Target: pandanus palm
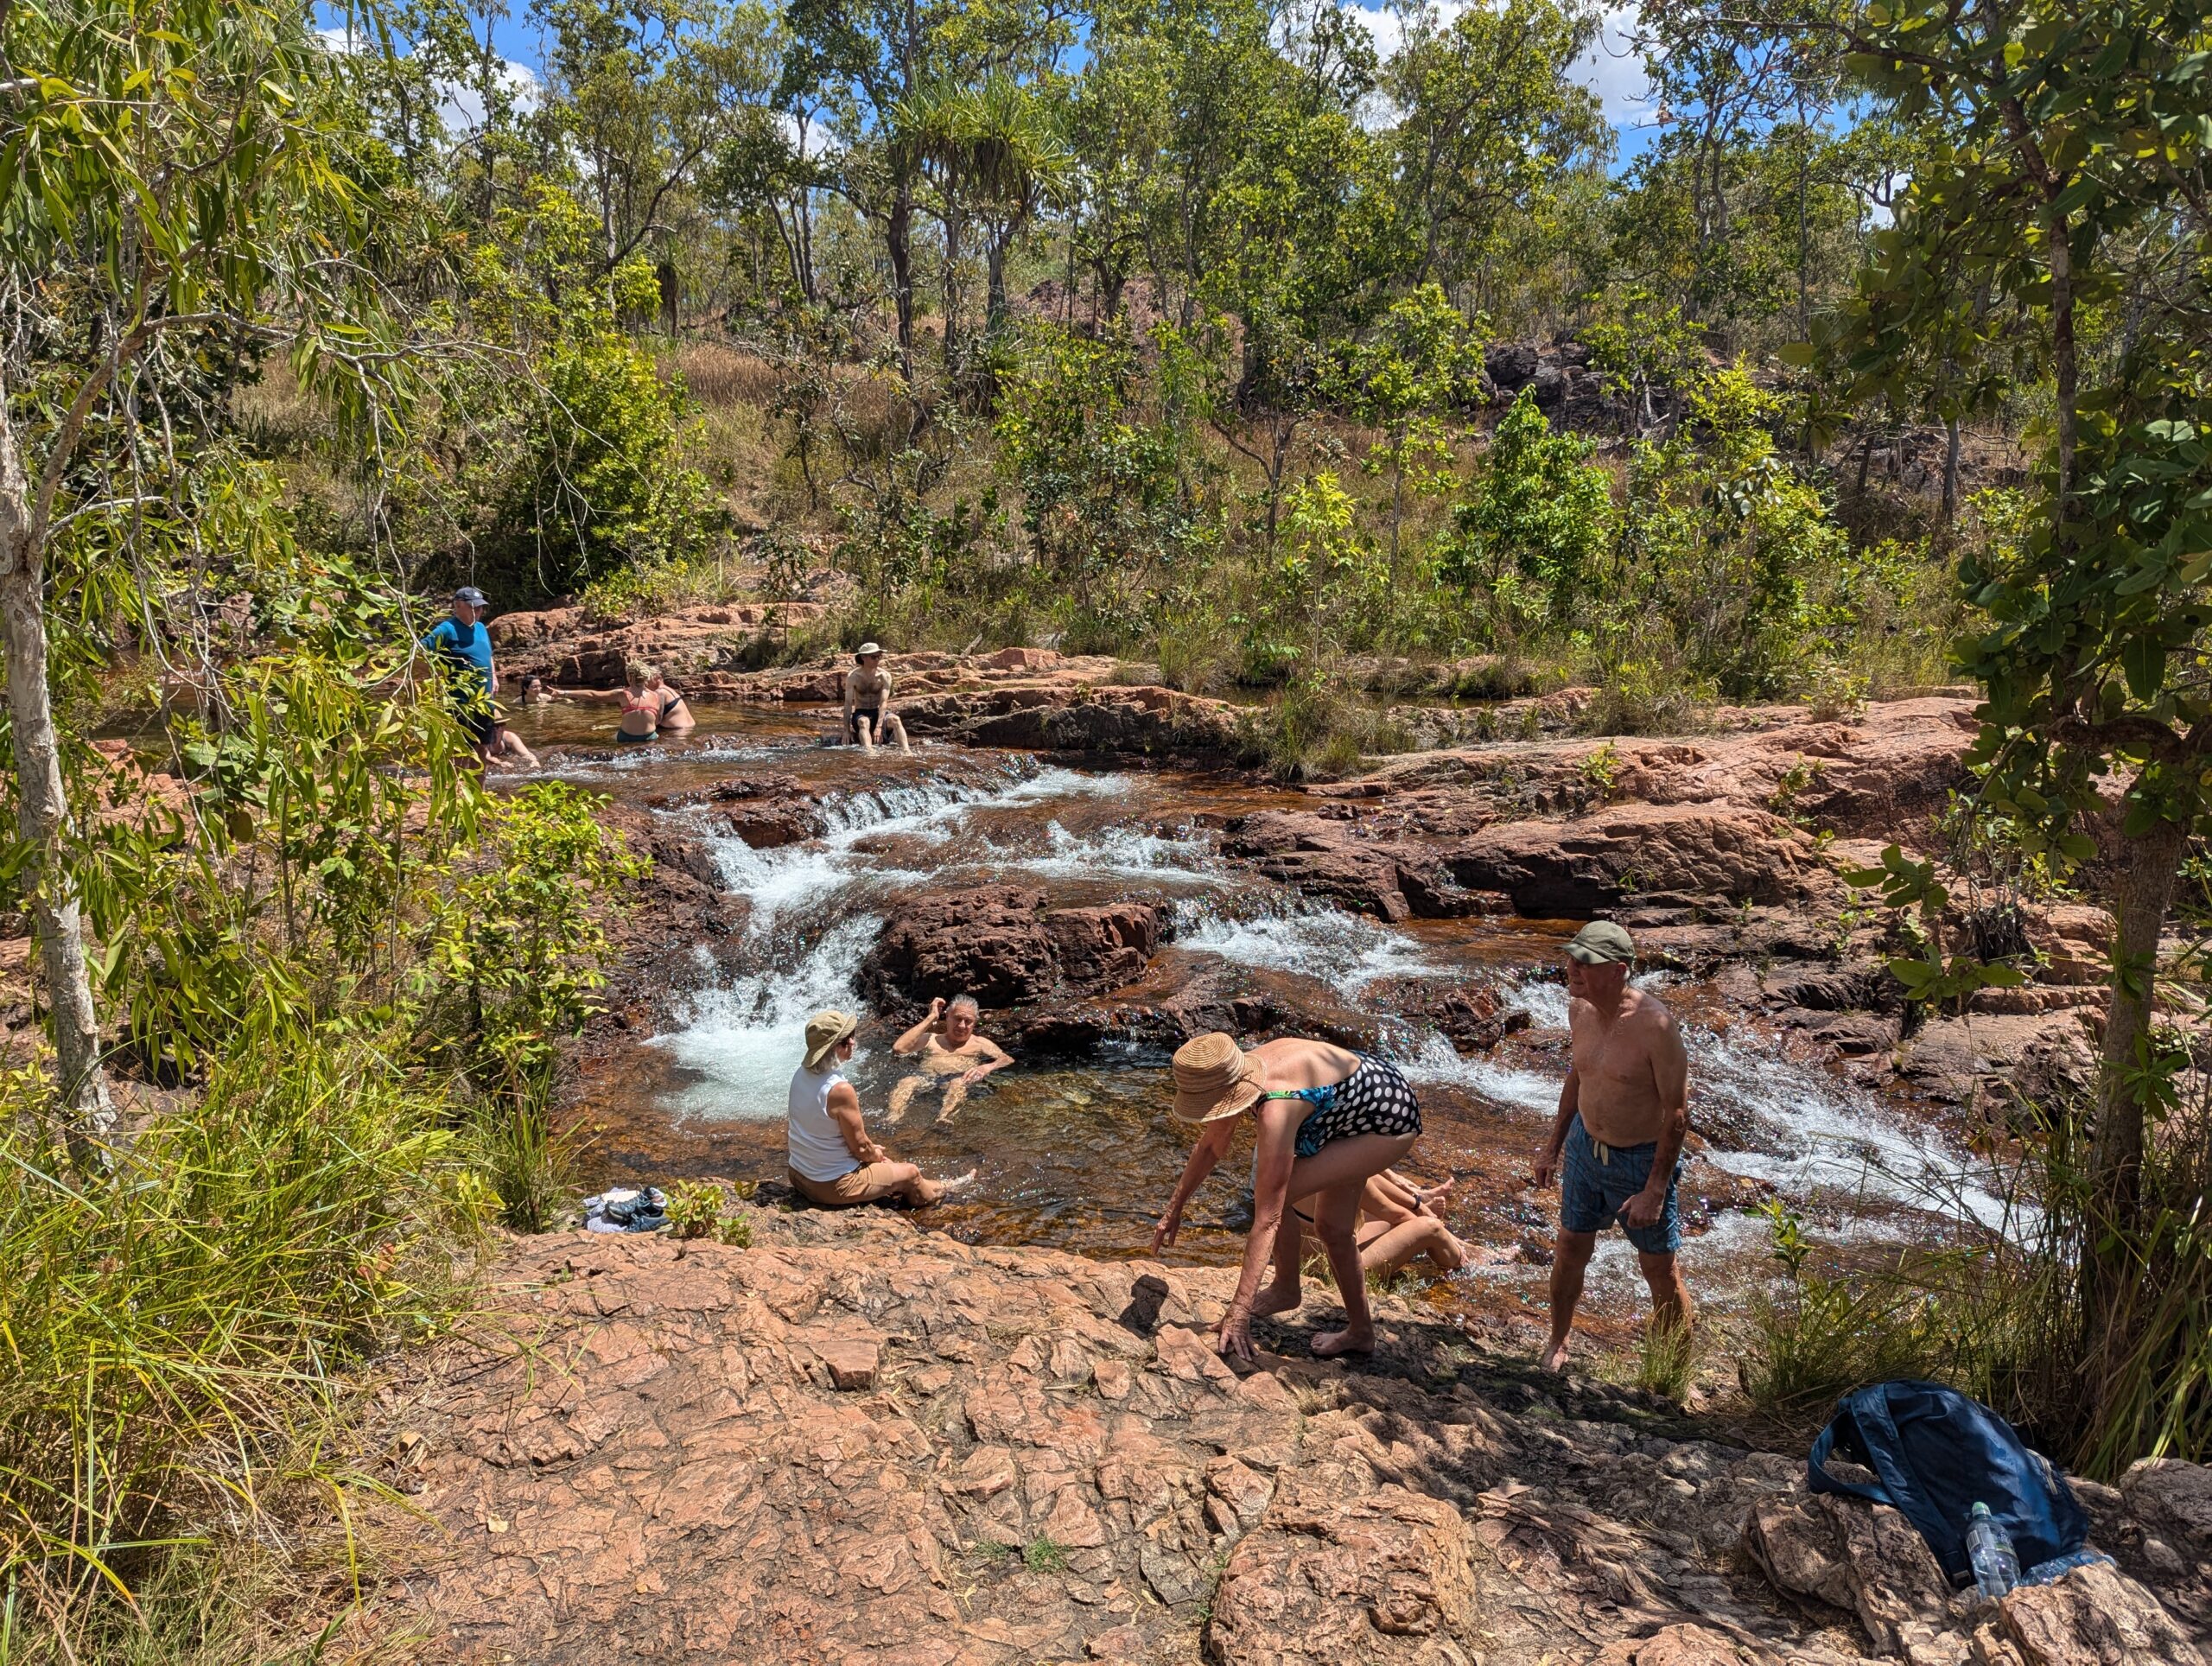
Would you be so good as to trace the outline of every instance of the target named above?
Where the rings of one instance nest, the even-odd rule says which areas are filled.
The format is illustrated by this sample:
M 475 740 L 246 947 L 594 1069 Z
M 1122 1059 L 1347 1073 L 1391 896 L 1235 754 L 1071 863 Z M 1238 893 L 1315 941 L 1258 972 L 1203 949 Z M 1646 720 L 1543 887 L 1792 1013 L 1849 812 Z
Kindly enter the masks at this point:
M 926 175 L 937 188 L 937 213 L 944 230 L 945 255 L 943 275 L 944 354 L 948 373 L 957 369 L 960 294 L 959 284 L 968 209 L 971 117 L 967 92 L 954 83 L 940 81 L 924 85 L 893 107 L 887 144 L 895 166 L 902 172 Z
M 967 95 L 969 169 L 977 207 L 987 226 L 988 299 L 987 331 L 995 334 L 1002 327 L 1007 310 L 1005 270 L 1009 247 L 1058 188 L 1071 165 L 1071 157 L 1049 112 L 1029 88 L 1009 78 L 994 76 Z

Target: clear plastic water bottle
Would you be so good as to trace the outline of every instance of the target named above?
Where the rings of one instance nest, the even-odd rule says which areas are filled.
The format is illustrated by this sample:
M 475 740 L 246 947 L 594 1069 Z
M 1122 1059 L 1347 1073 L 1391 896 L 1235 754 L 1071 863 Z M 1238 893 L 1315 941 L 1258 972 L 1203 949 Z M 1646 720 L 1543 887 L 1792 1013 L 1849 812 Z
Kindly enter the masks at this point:
M 1985 1503 L 1974 1504 L 1966 1539 L 1972 1566 L 1980 1593 L 1993 1600 L 1999 1598 L 2019 1583 L 2020 1567 L 2017 1552 L 2008 1535 L 1998 1523 Z

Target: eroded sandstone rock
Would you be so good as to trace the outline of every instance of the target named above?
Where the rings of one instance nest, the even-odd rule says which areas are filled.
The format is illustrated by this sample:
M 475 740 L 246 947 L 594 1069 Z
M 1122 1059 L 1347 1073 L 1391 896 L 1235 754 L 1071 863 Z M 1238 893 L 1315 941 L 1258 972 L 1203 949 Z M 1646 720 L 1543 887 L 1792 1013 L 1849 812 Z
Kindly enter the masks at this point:
M 1204 1637 L 1207 1657 L 1223 1666 L 1332 1666 L 1346 1662 L 1440 1663 L 1465 1656 L 1450 1645 L 1468 1643 L 1474 1627 L 1473 1541 L 1459 1512 L 1448 1504 L 1389 1484 L 1359 1496 L 1347 1492 L 1357 1483 L 1339 1469 L 1323 1466 L 1311 1476 L 1292 1478 L 1260 1528 L 1240 1539 L 1223 1572 Z
M 627 1658 L 772 1666 L 1018 1666 L 1083 1659 L 1217 1663 L 1605 1662 L 1605 1666 L 1830 1665 L 1871 1657 L 2014 1665 L 2194 1657 L 2118 1575 L 2078 1580 L 1956 1625 L 1910 1529 L 1790 1491 L 1802 1460 L 1704 1440 L 1620 1391 L 1530 1373 L 1383 1297 L 1378 1360 L 1356 1368 L 1303 1358 L 1302 1337 L 1326 1312 L 1260 1327 L 1261 1367 L 1240 1376 L 1211 1346 L 1234 1272 L 963 1245 L 884 1213 L 760 1210 L 752 1248 L 565 1233 L 512 1243 L 493 1278 L 493 1305 L 470 1333 L 405 1363 L 380 1400 L 391 1439 L 362 1459 L 397 1500 L 379 1509 L 385 1583 L 354 1621 L 364 1633 L 418 1637 L 421 1659 L 602 1666 L 613 1638 Z M 1789 1602 L 1733 1562 L 1726 1525 L 1750 1504 Z M 1869 1616 L 1904 1647 L 1872 1657 L 1852 1615 Z M 2067 1654 L 2106 1637 L 2136 1654 Z
M 1096 994 L 1121 986 L 1141 975 L 1160 938 L 1159 914 L 1151 905 L 1130 902 L 1095 907 L 1046 909 L 1045 891 L 1031 887 L 995 885 L 968 888 L 918 893 L 903 899 L 898 916 L 887 923 L 858 971 L 859 986 L 877 1007 L 900 1011 L 939 997 L 969 994 L 986 1008 L 1028 1007 L 1062 993 Z
M 1802 898 L 1827 880 L 1806 836 L 1765 811 L 1733 806 L 1624 804 L 1578 820 L 1501 822 L 1483 829 L 1441 853 L 1458 883 L 1469 890 L 1505 892 L 1522 914 L 1548 918 L 1585 918 L 1614 909 L 1630 899 L 1700 900 L 1719 905 L 1778 903 Z

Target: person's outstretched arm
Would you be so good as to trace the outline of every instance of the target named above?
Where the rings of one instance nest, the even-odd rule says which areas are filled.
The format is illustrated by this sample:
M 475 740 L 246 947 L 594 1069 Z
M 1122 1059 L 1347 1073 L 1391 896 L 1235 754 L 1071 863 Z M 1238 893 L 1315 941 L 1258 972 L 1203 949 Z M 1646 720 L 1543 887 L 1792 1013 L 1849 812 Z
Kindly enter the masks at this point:
M 1235 1118 L 1224 1118 L 1207 1125 L 1195 1146 L 1166 1210 L 1155 1228 L 1151 1250 L 1155 1256 L 1164 1248 L 1172 1246 L 1179 1230 L 1184 1207 L 1228 1150 L 1234 1135 Z
M 963 1073 L 963 1079 L 972 1084 L 1014 1062 L 1013 1057 L 988 1038 L 978 1035 L 974 1040 L 987 1055 L 984 1062 L 971 1068 Z
M 583 701 L 619 701 L 626 694 L 626 689 L 599 690 L 578 688 L 564 688 L 547 685 L 546 693 L 559 698 Z

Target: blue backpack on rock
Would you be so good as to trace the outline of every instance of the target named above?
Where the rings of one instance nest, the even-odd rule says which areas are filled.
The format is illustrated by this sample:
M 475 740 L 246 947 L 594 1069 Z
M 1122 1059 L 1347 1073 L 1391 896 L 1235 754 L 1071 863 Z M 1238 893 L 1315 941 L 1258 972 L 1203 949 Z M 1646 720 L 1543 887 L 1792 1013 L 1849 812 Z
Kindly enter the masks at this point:
M 2024 1569 L 2081 1553 L 2089 1528 L 2086 1513 L 2062 1475 L 2042 1455 L 2025 1447 L 2007 1421 L 1974 1400 L 1936 1383 L 1907 1380 L 1875 1384 L 1845 1396 L 1808 1454 L 1808 1485 L 1812 1492 L 1847 1494 L 1891 1505 L 1908 1518 L 1923 1537 L 1955 1588 L 1974 1579 L 1965 1537 L 1973 1506 L 1981 1502 L 2011 1538 Z M 1872 1486 L 1846 1481 L 1828 1473 L 1825 1466 L 1832 1453 L 1866 1466 L 1878 1478 Z

